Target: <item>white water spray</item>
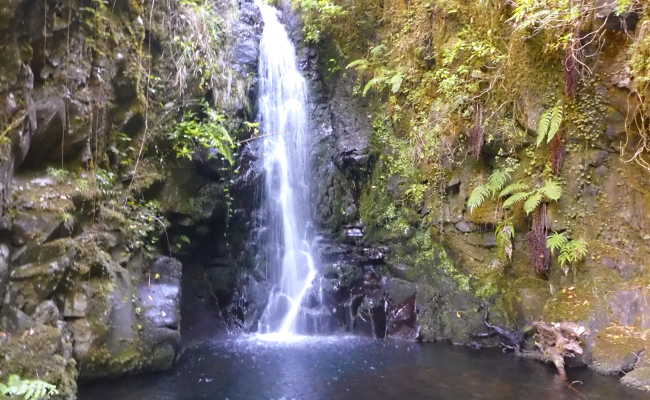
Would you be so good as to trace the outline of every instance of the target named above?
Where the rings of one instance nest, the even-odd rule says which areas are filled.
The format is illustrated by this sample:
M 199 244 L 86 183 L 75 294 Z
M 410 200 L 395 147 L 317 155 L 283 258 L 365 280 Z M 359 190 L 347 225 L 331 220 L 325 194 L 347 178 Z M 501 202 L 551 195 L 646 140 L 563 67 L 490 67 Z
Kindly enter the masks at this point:
M 270 237 L 267 244 L 269 269 L 274 286 L 265 311 L 260 321 L 260 332 L 273 334 L 272 336 L 280 339 L 287 338 L 304 331 L 301 308 L 317 274 L 308 236 L 309 216 L 309 183 L 306 175 L 309 170 L 309 130 L 307 116 L 307 92 L 306 83 L 297 66 L 295 50 L 284 27 L 278 19 L 278 10 L 258 0 L 264 24 L 260 47 L 258 104 L 261 134 L 266 135 L 263 145 L 265 176 L 265 187 L 264 204 L 269 220 Z

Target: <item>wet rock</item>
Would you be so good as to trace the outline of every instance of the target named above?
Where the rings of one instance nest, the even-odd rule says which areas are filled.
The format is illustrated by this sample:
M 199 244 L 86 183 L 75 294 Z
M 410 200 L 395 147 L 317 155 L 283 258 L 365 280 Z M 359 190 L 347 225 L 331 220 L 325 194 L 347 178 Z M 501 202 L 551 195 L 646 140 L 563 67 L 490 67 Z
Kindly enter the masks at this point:
M 93 346 L 93 339 L 97 336 L 93 333 L 93 329 L 87 319 L 76 319 L 67 323 L 73 338 L 74 338 L 73 353 L 76 360 L 82 360 L 86 359 Z
M 416 294 L 417 289 L 417 285 L 415 283 L 400 279 L 396 278 L 388 278 L 383 286 L 384 290 L 388 297 L 389 303 L 392 305 L 397 305 L 401 304 L 405 302 Z
M 22 265 L 13 269 L 10 275 L 10 283 L 5 300 L 14 305 L 29 313 L 33 312 L 38 304 L 51 297 L 63 278 L 66 270 L 71 264 L 71 260 L 67 257 L 47 263 L 39 264 L 34 263 Z
M 9 269 L 10 251 L 8 246 L 4 243 L 0 243 L 0 300 L 3 299 L 7 281 L 9 276 Z M 1 304 L 0 307 L 1 310 Z
M 71 346 L 71 338 L 63 326 L 36 325 L 28 331 L 19 335 L 10 335 L 7 341 L 0 343 L 0 364 L 9 371 L 24 371 L 24 377 L 41 379 L 56 385 L 61 399 L 72 400 L 76 398 L 77 386 L 76 382 L 77 378 L 76 362 L 72 357 L 70 352 Z
M 56 326 L 56 324 L 60 319 L 60 312 L 58 308 L 54 302 L 49 300 L 38 305 L 33 313 L 32 318 L 36 324 L 49 325 Z
M 4 305 L 0 314 L 0 326 L 1 330 L 11 333 L 18 334 L 30 328 L 34 325 L 33 319 L 28 315 L 19 309 L 10 305 Z
M 64 303 L 63 316 L 66 318 L 82 318 L 87 315 L 88 305 L 88 300 L 86 294 L 83 292 L 71 292 L 65 299 Z
M 180 325 L 182 264 L 176 259 L 168 257 L 159 257 L 152 265 L 150 273 L 153 278 L 150 283 L 146 282 L 140 286 L 139 292 L 145 329 L 145 344 L 153 349 L 154 355 L 151 365 L 151 369 L 158 370 L 169 368 L 173 362 L 176 352 L 180 347 Z
M 621 383 L 625 385 L 636 389 L 650 392 L 650 363 L 647 358 L 647 355 L 645 355 L 642 360 L 638 363 L 634 369 L 621 378 Z
M 419 283 L 417 287 L 416 302 L 418 317 L 418 323 L 420 327 L 418 339 L 424 342 L 431 342 L 447 340 L 457 344 L 466 344 L 473 341 L 472 333 L 481 331 L 483 327 L 483 316 L 480 311 L 481 305 L 479 301 L 470 294 L 458 289 L 448 278 L 440 277 L 435 288 L 429 284 Z
M 648 343 L 643 336 L 634 334 L 635 330 L 633 327 L 628 327 L 620 325 L 610 325 L 598 333 L 592 347 L 592 363 L 588 366 L 599 373 L 607 375 L 619 375 L 631 371 L 639 361 L 639 357 L 647 347 Z
M 258 8 L 253 2 L 243 1 L 240 5 L 240 17 L 238 22 L 234 28 L 234 32 L 237 39 L 234 50 L 234 59 L 235 63 L 234 67 L 246 72 L 256 71 L 259 55 L 259 51 L 261 16 Z
M 42 243 L 46 241 L 59 229 L 62 224 L 61 218 L 59 214 L 52 212 L 38 212 L 33 211 L 29 212 L 19 212 L 14 219 L 13 226 L 12 237 L 14 241 L 14 245 L 20 246 L 26 243 Z
M 455 226 L 457 230 L 463 233 L 467 233 L 475 231 L 477 229 L 476 225 L 470 222 L 465 221 L 461 221 L 457 223 L 456 222 Z

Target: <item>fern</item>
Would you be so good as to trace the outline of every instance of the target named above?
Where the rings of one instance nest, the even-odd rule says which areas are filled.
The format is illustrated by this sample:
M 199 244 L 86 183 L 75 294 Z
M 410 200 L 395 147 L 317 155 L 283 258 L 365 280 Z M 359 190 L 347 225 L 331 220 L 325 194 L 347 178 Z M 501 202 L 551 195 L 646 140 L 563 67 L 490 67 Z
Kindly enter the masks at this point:
M 566 233 L 554 233 L 547 237 L 547 246 L 551 251 L 554 254 L 562 249 L 569 241 L 565 234 Z
M 467 204 L 468 209 L 472 212 L 483 204 L 489 197 L 494 196 L 501 191 L 511 177 L 511 169 L 497 169 L 489 177 L 487 182 L 485 184 L 477 186 L 471 193 L 468 199 Z
M 399 92 L 404 78 L 404 74 L 400 72 L 401 73 L 397 73 L 388 81 L 391 86 L 391 91 L 394 95 L 395 94 Z
M 568 241 L 560 250 L 560 253 L 558 257 L 558 260 L 563 267 L 567 264 L 575 264 L 581 261 L 585 258 L 588 253 L 588 249 L 587 242 L 581 239 Z
M 8 380 L 7 384 L 0 384 L 0 398 L 8 397 L 11 398 L 21 398 L 24 400 L 46 400 L 59 393 L 55 386 L 44 381 L 40 380 L 28 380 L 20 378 L 18 375 L 11 375 Z
M 371 89 L 376 86 L 378 86 L 384 83 L 387 77 L 383 76 L 378 76 L 380 77 L 375 77 L 368 81 L 364 87 L 362 94 L 365 97 L 370 90 Z
M 536 147 L 545 141 L 548 143 L 553 139 L 559 130 L 563 121 L 564 112 L 562 103 L 558 101 L 558 103 L 553 107 L 547 110 L 542 114 L 538 123 Z
M 492 195 L 496 195 L 500 191 L 501 191 L 510 178 L 511 170 L 509 169 L 504 169 L 502 170 L 497 170 L 492 173 L 488 179 L 488 183 L 487 184 L 490 191 L 491 191 Z
M 559 102 L 556 106 L 551 109 L 551 116 L 550 123 L 547 134 L 547 143 L 550 143 L 555 136 L 559 130 L 563 121 L 564 112 L 563 111 L 563 106 Z
M 529 187 L 528 186 L 527 184 L 519 182 L 514 182 L 516 183 L 511 184 L 506 187 L 500 192 L 499 197 L 502 198 L 510 195 L 517 192 L 527 191 Z
M 549 248 L 553 254 L 558 254 L 558 261 L 563 269 L 565 276 L 568 272 L 568 265 L 574 265 L 584 260 L 588 253 L 588 248 L 587 243 L 584 239 L 569 240 L 565 233 L 554 233 L 547 237 L 547 248 Z
M 556 181 L 552 180 L 548 180 L 543 187 L 539 189 L 539 192 L 543 194 L 547 198 L 550 200 L 557 201 L 561 197 L 562 193 L 562 189 L 560 185 Z
M 543 195 L 540 191 L 536 191 L 525 201 L 524 206 L 524 210 L 526 214 L 530 214 L 540 205 L 542 201 L 544 196 Z
M 360 70 L 364 70 L 368 68 L 369 64 L 369 62 L 365 59 L 359 59 L 349 63 L 346 67 L 346 69 L 350 69 L 354 68 Z
M 531 192 L 517 192 L 519 193 L 515 193 L 505 200 L 503 204 L 503 207 L 507 209 L 510 208 L 516 204 L 527 199 L 531 194 Z
M 501 197 L 507 197 L 502 206 L 506 209 L 513 207 L 518 203 L 524 201 L 524 209 L 527 215 L 531 213 L 544 201 L 547 200 L 557 201 L 561 197 L 562 189 L 558 182 L 554 180 L 547 180 L 544 185 L 531 191 L 527 191 L 528 187 L 525 183 L 516 182 L 503 189 L 499 195 Z
M 490 188 L 486 185 L 480 185 L 474 189 L 471 193 L 469 197 L 467 202 L 467 206 L 470 212 L 472 212 L 479 207 L 490 197 L 491 193 Z

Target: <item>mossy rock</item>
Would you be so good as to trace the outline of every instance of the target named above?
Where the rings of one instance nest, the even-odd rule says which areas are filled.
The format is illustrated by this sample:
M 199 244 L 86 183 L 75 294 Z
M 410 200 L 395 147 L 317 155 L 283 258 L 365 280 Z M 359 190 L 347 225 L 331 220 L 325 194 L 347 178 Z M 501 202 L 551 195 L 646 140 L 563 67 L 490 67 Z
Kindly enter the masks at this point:
M 639 366 L 621 378 L 621 383 L 625 385 L 636 389 L 650 392 L 650 363 L 645 363 L 641 366 Z
M 611 325 L 598 333 L 594 342 L 592 352 L 593 361 L 590 367 L 601 374 L 612 375 L 621 374 L 631 370 L 635 365 L 638 360 L 638 354 L 644 351 L 648 348 L 648 341 L 636 328 L 629 326 L 615 325 Z
M 28 332 L 31 333 L 5 337 L 0 337 L 0 381 L 5 381 L 9 375 L 16 374 L 24 378 L 35 378 L 43 380 L 55 385 L 60 393 L 59 399 L 71 400 L 75 398 L 77 389 L 77 374 L 76 363 L 69 351 L 71 346 L 70 339 L 60 328 L 43 325 L 36 325 Z
M 504 292 L 499 302 L 513 323 L 520 326 L 542 318 L 545 306 L 550 294 L 548 283 L 542 279 L 532 276 L 525 276 L 516 279 L 508 283 L 503 290 Z
M 590 285 L 581 283 L 581 285 L 562 288 L 546 303 L 543 313 L 544 320 L 551 321 L 587 321 L 600 302 L 600 299 L 595 298 L 593 291 L 590 290 Z

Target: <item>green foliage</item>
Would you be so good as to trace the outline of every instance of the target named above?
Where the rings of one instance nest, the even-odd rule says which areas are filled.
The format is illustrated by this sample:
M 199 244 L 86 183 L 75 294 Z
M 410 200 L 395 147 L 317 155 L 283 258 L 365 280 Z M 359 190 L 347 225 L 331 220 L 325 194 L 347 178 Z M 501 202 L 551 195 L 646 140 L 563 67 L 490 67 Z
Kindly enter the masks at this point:
M 537 135 L 537 140 L 536 145 L 538 146 L 544 142 L 550 143 L 560 129 L 563 119 L 564 114 L 562 102 L 558 102 L 555 106 L 547 110 L 542 114 L 538 123 Z
M 513 248 L 513 243 L 515 235 L 515 230 L 513 225 L 511 221 L 505 221 L 498 224 L 496 230 L 496 237 L 497 249 L 498 257 L 502 260 L 509 262 L 512 258 Z
M 511 177 L 511 169 L 508 168 L 504 169 L 497 169 L 491 174 L 486 183 L 478 186 L 472 191 L 467 201 L 467 206 L 470 212 L 472 212 L 479 207 L 489 198 L 498 194 L 504 187 Z
M 384 69 L 380 69 L 373 78 L 369 80 L 363 88 L 362 95 L 366 96 L 371 89 L 376 89 L 379 93 L 386 88 L 390 88 L 391 93 L 395 94 L 399 92 L 404 78 L 404 73 Z
M 53 385 L 41 380 L 33 380 L 23 379 L 16 375 L 10 375 L 6 384 L 0 383 L 0 399 L 46 400 L 59 393 L 55 385 Z
M 217 151 L 230 165 L 234 164 L 233 150 L 236 146 L 235 142 L 228 131 L 225 126 L 225 116 L 221 114 L 206 104 L 203 104 L 203 110 L 204 118 L 201 119 L 196 113 L 190 111 L 185 114 L 183 120 L 179 122 L 169 136 L 173 150 L 178 158 L 182 158 L 191 159 L 194 152 L 197 146 Z
M 567 236 L 564 232 L 561 233 L 553 233 L 547 237 L 547 246 L 553 254 L 558 254 L 558 260 L 566 275 L 569 265 L 574 265 L 584 260 L 588 253 L 588 246 L 586 241 L 582 239 L 578 239 L 570 240 Z
M 54 178 L 58 181 L 62 181 L 70 177 L 71 174 L 70 171 L 63 169 L 51 167 L 46 168 L 46 173 Z
M 178 13 L 172 14 L 168 20 L 170 25 L 169 31 L 174 33 L 172 40 L 169 44 L 168 49 L 171 53 L 168 58 L 175 61 L 175 74 L 173 78 L 174 84 L 181 94 L 185 92 L 191 80 L 196 80 L 201 88 L 214 88 L 218 85 L 221 51 L 223 47 L 223 36 L 221 30 L 222 18 L 217 12 L 213 2 L 204 0 L 181 0 Z
M 538 189 L 540 193 L 544 195 L 548 199 L 554 201 L 558 201 L 562 194 L 562 188 L 558 182 L 554 180 L 550 179 L 550 180 L 545 181 L 545 185 Z
M 521 183 L 517 183 L 510 185 L 500 193 L 500 197 L 506 198 L 503 203 L 503 209 L 509 209 L 523 201 L 524 203 L 523 207 L 526 214 L 532 213 L 544 201 L 558 201 L 562 194 L 562 189 L 559 183 L 552 179 L 546 180 L 543 186 L 536 188 L 532 190 L 528 190 L 528 185 Z
M 512 16 L 510 20 L 518 30 L 525 30 L 532 29 L 536 32 L 545 30 L 562 28 L 566 26 L 574 23 L 580 18 L 581 14 L 584 10 L 578 2 L 573 2 L 569 0 L 513 0 L 514 8 Z
M 626 13 L 629 12 L 632 8 L 637 2 L 636 0 L 616 0 L 616 4 L 615 11 L 616 15 L 621 15 Z
M 452 108 L 461 112 L 477 98 L 489 93 L 496 80 L 501 79 L 499 69 L 506 60 L 506 55 L 496 44 L 495 40 L 490 34 L 482 35 L 467 26 L 458 35 L 458 40 L 449 43 L 443 48 L 441 58 L 441 65 L 432 72 L 431 76 L 437 87 L 437 91 Z M 483 73 L 484 69 L 495 71 L 493 76 Z
M 523 207 L 526 214 L 531 214 L 541 203 L 544 197 L 542 193 L 538 192 L 534 192 L 528 197 L 524 203 Z
M 317 43 L 322 39 L 322 32 L 335 23 L 339 19 L 347 13 L 342 6 L 337 5 L 334 1 L 328 0 L 293 0 L 293 4 L 302 13 L 304 25 L 303 30 L 306 42 Z
M 554 253 L 558 251 L 562 248 L 567 244 L 569 240 L 564 232 L 562 233 L 553 233 L 547 237 L 547 247 Z
M 506 197 L 516 192 L 527 191 L 529 187 L 528 184 L 521 182 L 516 182 L 511 184 L 506 187 L 499 193 L 499 197 L 501 198 Z
M 125 209 L 127 218 L 123 227 L 124 231 L 131 239 L 128 246 L 133 250 L 143 248 L 146 255 L 151 256 L 156 253 L 161 235 L 165 232 L 169 225 L 169 222 L 163 215 L 160 208 L 160 204 L 156 201 L 148 201 L 132 199 L 127 202 Z

